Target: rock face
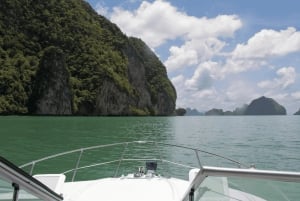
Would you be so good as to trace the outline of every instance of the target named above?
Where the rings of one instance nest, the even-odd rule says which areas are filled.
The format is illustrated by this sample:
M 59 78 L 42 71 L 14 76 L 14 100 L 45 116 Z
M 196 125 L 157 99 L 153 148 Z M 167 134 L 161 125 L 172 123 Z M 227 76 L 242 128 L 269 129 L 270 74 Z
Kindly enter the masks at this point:
M 26 0 L 25 4 L 17 0 L 2 0 L 0 8 L 0 64 L 0 114 L 28 114 L 51 115 L 173 115 L 175 110 L 176 96 L 176 91 L 167 75 L 166 68 L 159 59 L 141 39 L 128 37 L 115 25 L 102 16 L 98 15 L 86 1 L 78 0 L 61 1 L 57 0 L 46 1 L 42 0 Z
M 157 57 L 147 46 L 144 42 L 136 38 L 130 38 L 129 41 L 123 50 L 124 55 L 128 58 L 128 81 L 131 88 L 126 91 L 118 86 L 110 79 L 104 79 L 102 85 L 97 94 L 95 109 L 90 110 L 85 108 L 79 110 L 79 113 L 84 114 L 87 112 L 94 115 L 100 114 L 103 115 L 160 115 L 164 116 L 173 114 L 175 106 L 176 93 L 174 88 L 170 81 L 166 79 L 167 75 L 165 67 Z
M 286 115 L 286 109 L 271 98 L 268 98 L 263 96 L 259 98 L 254 100 L 253 100 L 247 108 L 245 112 L 245 115 Z
M 300 115 L 300 109 L 295 113 L 293 114 L 295 115 Z
M 54 47 L 48 47 L 45 51 L 40 63 L 39 68 L 37 71 L 36 78 L 31 98 L 29 109 L 32 114 L 36 114 L 43 115 L 41 114 L 56 115 L 72 115 L 72 95 L 69 83 L 69 78 L 70 76 L 66 66 L 65 57 L 61 49 Z

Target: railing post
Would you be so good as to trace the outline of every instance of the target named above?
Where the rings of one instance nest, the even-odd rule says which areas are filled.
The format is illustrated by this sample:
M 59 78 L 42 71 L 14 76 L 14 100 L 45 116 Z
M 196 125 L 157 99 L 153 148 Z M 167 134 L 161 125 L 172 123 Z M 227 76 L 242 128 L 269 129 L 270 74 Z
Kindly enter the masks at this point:
M 72 183 L 74 180 L 77 172 L 77 168 L 78 169 L 81 158 L 82 157 L 83 149 L 81 149 L 80 152 L 79 157 L 76 163 L 76 166 L 74 170 L 72 178 Z
M 202 169 L 202 164 L 201 164 L 199 155 L 197 150 L 194 150 L 197 158 L 198 164 L 200 169 Z
M 157 142 L 155 142 L 156 148 L 158 152 L 159 156 L 161 162 L 163 162 L 162 157 L 162 155 L 158 146 Z
M 155 143 L 157 151 L 158 151 L 159 157 L 160 160 L 163 165 L 163 158 L 160 150 L 156 141 L 153 143 Z M 162 169 L 163 170 L 164 170 L 163 167 L 164 168 L 162 164 Z
M 189 196 L 189 201 L 194 201 L 194 193 L 195 191 L 193 187 L 190 191 Z
M 12 183 L 13 189 L 14 187 L 13 197 L 13 201 L 18 201 L 19 199 L 19 190 L 20 188 L 18 184 L 14 183 Z
M 35 166 L 35 162 L 33 162 L 30 170 L 30 175 L 34 174 L 33 173 L 33 170 Z
M 122 153 L 121 157 L 119 161 L 119 163 L 116 170 L 114 177 L 116 177 L 118 173 L 119 169 L 120 166 L 122 161 L 123 161 L 123 159 L 126 149 L 128 145 L 128 143 L 125 143 L 124 149 Z

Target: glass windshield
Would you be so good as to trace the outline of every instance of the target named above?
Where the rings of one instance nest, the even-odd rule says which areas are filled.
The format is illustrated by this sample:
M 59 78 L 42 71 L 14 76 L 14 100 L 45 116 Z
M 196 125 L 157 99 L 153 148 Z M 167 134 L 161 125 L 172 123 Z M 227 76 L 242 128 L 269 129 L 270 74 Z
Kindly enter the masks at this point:
M 262 179 L 243 178 L 235 177 L 207 177 L 199 187 L 195 191 L 194 200 L 201 201 L 260 201 L 296 201 L 300 200 L 300 183 L 288 182 L 274 181 Z
M 11 182 L 9 182 L 6 180 L 0 177 L 0 201 L 12 201 L 14 197 L 14 192 L 15 190 Z M 21 188 L 18 192 L 18 199 L 16 200 L 23 201 L 21 200 L 32 201 L 40 201 L 43 199 L 40 199 L 30 193 L 29 193 L 22 189 Z

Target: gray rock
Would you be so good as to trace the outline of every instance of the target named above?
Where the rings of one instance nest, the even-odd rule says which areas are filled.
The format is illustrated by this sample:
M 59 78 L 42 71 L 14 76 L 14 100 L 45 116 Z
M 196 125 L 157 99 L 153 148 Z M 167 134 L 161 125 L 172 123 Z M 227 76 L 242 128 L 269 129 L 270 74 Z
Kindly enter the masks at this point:
M 66 66 L 64 54 L 63 54 L 62 50 L 56 47 L 48 47 L 45 51 L 38 69 L 32 95 L 30 99 L 30 105 L 29 109 L 31 114 L 46 115 L 72 115 L 72 94 L 70 89 L 69 80 L 69 73 Z
M 286 115 L 286 109 L 281 105 L 271 98 L 268 98 L 263 96 L 259 98 L 252 101 L 247 108 L 245 112 L 245 115 Z

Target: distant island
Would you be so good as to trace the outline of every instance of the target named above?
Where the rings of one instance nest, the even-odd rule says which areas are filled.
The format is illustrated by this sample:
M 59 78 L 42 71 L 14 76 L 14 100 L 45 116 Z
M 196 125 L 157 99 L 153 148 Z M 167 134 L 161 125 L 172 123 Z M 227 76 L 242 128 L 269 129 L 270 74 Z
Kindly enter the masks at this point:
M 274 99 L 263 96 L 258 98 L 251 101 L 249 105 L 248 104 L 244 104 L 243 106 L 237 108 L 232 111 L 224 111 L 223 109 L 217 108 L 213 108 L 205 112 L 200 112 L 196 109 L 186 108 L 180 108 L 176 109 L 175 115 L 180 116 L 223 116 L 244 115 L 286 115 L 287 113 L 285 107 L 276 102 Z M 300 108 L 298 111 L 293 114 L 295 115 L 300 115 Z
M 245 115 L 286 115 L 286 110 L 283 106 L 279 104 L 273 99 L 262 96 L 260 98 L 253 100 L 247 108 L 245 112 Z
M 152 50 L 140 39 L 126 36 L 117 26 L 104 17 L 97 14 L 87 2 L 82 0 L 62 1 L 42 1 L 28 0 L 23 2 L 7 0 L 2 0 L 0 8 L 0 48 L 1 62 L 0 105 L 0 115 L 132 115 L 174 115 L 177 95 L 175 89 L 167 75 L 166 68 Z
M 244 105 L 243 107 L 235 109 L 234 111 L 225 111 L 225 112 L 221 109 L 217 109 L 215 108 L 205 112 L 205 115 L 286 115 L 286 109 L 281 105 L 274 100 L 275 99 L 264 97 L 266 96 L 261 97 L 251 101 L 252 102 L 248 105 Z
M 187 108 L 186 107 L 186 112 L 185 116 L 201 116 L 205 114 L 203 112 L 199 112 L 197 109 Z
M 246 108 L 247 110 L 248 105 L 246 104 L 241 107 L 237 108 L 233 111 L 223 111 L 223 109 L 218 109 L 214 108 L 204 113 L 204 115 L 208 116 L 221 115 L 244 115 L 245 113 Z
M 200 113 L 197 109 L 185 108 L 177 108 L 175 112 L 175 115 L 178 116 L 202 116 L 205 114 L 201 112 Z

